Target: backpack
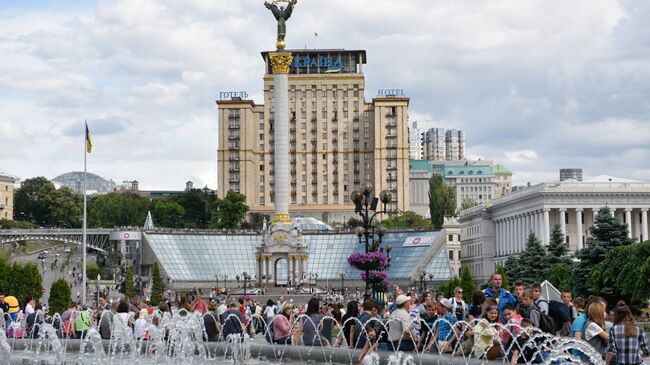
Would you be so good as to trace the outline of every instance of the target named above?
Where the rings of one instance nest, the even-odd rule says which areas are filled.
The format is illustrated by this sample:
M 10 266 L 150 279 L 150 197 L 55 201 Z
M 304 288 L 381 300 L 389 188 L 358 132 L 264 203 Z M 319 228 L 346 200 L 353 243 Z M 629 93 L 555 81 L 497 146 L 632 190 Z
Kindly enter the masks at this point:
M 571 310 L 563 303 L 555 300 L 551 300 L 548 304 L 549 304 L 549 316 L 554 319 L 556 326 L 556 330 L 560 330 L 564 323 L 571 321 Z
M 529 309 L 524 309 L 521 313 L 522 317 L 530 320 L 530 312 L 534 309 L 539 312 L 539 329 L 544 332 L 552 334 L 555 334 L 556 330 L 555 320 L 548 315 L 544 313 L 533 303 Z
M 556 324 L 553 318 L 547 314 L 543 313 L 540 309 L 539 314 L 540 312 L 539 328 L 544 332 L 554 335 L 557 329 Z
M 269 344 L 273 344 L 274 342 L 274 320 L 272 320 L 267 326 L 267 330 L 264 335 L 265 339 Z

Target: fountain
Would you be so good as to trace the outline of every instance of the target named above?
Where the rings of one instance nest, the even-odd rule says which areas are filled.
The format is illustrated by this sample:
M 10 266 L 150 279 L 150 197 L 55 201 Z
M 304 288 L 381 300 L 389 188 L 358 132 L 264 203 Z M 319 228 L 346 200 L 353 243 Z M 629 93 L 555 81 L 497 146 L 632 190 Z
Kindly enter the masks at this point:
M 13 321 L 7 326 L 3 323 L 0 333 L 0 354 L 5 364 L 54 364 L 59 365 L 112 364 L 125 361 L 136 362 L 140 365 L 159 364 L 242 364 L 329 363 L 356 364 L 361 350 L 348 349 L 342 331 L 331 343 L 342 343 L 342 347 L 330 346 L 300 346 L 274 343 L 268 345 L 264 340 L 275 320 L 262 326 L 267 330 L 254 339 L 247 333 L 225 337 L 221 333 L 216 341 L 209 341 L 202 314 L 181 310 L 172 315 L 155 311 L 146 321 L 146 336 L 136 340 L 129 324 L 133 319 L 134 314 L 114 313 L 110 339 L 102 339 L 98 328 L 94 323 L 80 339 L 62 338 L 58 327 L 61 322 L 58 314 L 38 325 L 38 337 L 30 338 L 8 337 L 7 334 L 28 334 L 24 321 Z M 530 338 L 521 349 L 515 340 L 509 346 L 498 345 L 502 354 L 508 354 L 515 348 L 522 352 L 526 346 L 534 349 L 534 358 L 542 358 L 549 364 L 579 363 L 604 364 L 601 356 L 586 342 L 572 338 L 558 337 L 514 325 L 501 328 L 514 340 L 526 332 Z M 362 364 L 386 365 L 442 364 L 509 363 L 505 356 L 500 360 L 489 361 L 475 356 L 476 346 L 464 350 L 459 340 L 447 353 L 441 354 L 442 349 L 436 346 L 430 354 L 418 350 L 406 353 L 394 350 L 389 346 L 388 351 L 372 351 L 364 357 Z M 350 318 L 344 323 L 339 323 L 332 317 L 324 317 L 320 323 L 312 323 L 318 328 L 326 319 L 341 328 L 350 320 L 359 325 L 367 337 L 366 324 L 355 318 Z M 456 324 L 458 338 L 463 338 L 474 323 L 460 322 Z M 379 333 L 387 331 L 392 320 L 382 321 L 372 319 Z M 312 321 L 308 316 L 300 315 L 290 324 L 295 328 L 304 321 Z M 432 334 L 437 324 L 447 320 L 439 319 L 429 328 Z M 583 353 L 582 358 L 573 355 L 575 349 Z M 101 314 L 100 323 L 103 317 L 111 314 L 107 311 Z M 403 341 L 416 341 L 402 338 Z

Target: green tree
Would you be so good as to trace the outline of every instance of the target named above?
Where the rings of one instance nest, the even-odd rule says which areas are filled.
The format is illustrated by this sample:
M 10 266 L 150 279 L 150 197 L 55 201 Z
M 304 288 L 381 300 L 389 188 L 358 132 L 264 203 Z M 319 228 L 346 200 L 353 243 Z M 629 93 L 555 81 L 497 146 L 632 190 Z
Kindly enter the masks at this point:
M 547 280 L 553 284 L 558 290 L 563 291 L 571 291 L 573 284 L 572 273 L 573 269 L 570 261 L 560 263 L 556 263 L 551 265 L 548 271 Z
M 71 300 L 72 295 L 71 290 L 67 282 L 63 279 L 58 279 L 52 283 L 50 290 L 49 299 L 48 298 L 49 312 L 50 314 L 59 313 L 59 314 L 63 313 L 66 309 Z
M 183 218 L 185 214 L 185 210 L 182 205 L 171 199 L 161 199 L 153 202 L 152 207 L 152 215 L 154 219 L 154 224 L 159 227 L 174 228 L 179 228 L 183 227 Z
M 552 230 L 548 247 L 549 259 L 550 265 L 562 263 L 566 263 L 568 260 L 567 254 L 569 250 L 568 246 L 565 242 L 565 237 L 560 225 L 556 224 Z
M 135 295 L 134 277 L 133 273 L 133 269 L 132 267 L 128 267 L 126 271 L 126 273 L 124 281 L 124 293 L 125 297 L 129 298 L 133 298 Z
M 27 295 L 31 295 L 37 302 L 41 297 L 43 292 L 42 279 L 39 269 L 34 263 L 27 263 L 23 265 L 18 263 L 13 263 L 11 266 L 10 290 L 8 292 L 12 293 L 21 303 Z
M 93 262 L 88 262 L 86 266 L 86 275 L 87 277 L 91 282 L 97 280 L 97 277 L 100 273 L 100 269 L 97 263 Z
M 520 255 L 514 254 L 509 256 L 504 265 L 505 272 L 508 274 L 509 278 L 515 281 L 519 280 L 523 275 L 524 270 L 521 264 Z
M 431 229 L 432 225 L 430 221 L 416 213 L 412 211 L 401 211 L 391 217 L 387 219 L 382 220 L 381 223 L 385 228 L 390 229 L 416 228 L 417 229 Z
M 157 306 L 162 300 L 163 293 L 164 289 L 163 279 L 161 273 L 160 268 L 157 262 L 154 262 L 152 270 L 152 284 L 151 301 L 152 305 Z
M 454 276 L 451 280 L 444 284 L 440 285 L 437 289 L 437 293 L 443 293 L 445 297 L 449 298 L 454 296 L 454 289 L 457 287 L 461 287 L 462 281 L 461 283 L 461 279 L 457 276 Z
M 267 223 L 267 227 L 268 227 L 270 220 L 270 216 L 266 214 L 255 212 L 250 215 L 250 220 L 251 228 L 257 230 L 261 230 L 263 227 L 264 221 L 266 218 Z
M 69 187 L 62 187 L 56 191 L 51 200 L 51 203 L 49 217 L 49 226 L 63 226 L 73 228 L 80 228 L 82 224 L 83 206 L 83 199 L 82 195 L 75 193 Z
M 429 207 L 433 229 L 440 230 L 444 222 L 444 216 L 454 215 L 456 211 L 456 198 L 455 189 L 445 184 L 443 176 L 438 175 L 433 175 L 429 181 Z
M 116 193 L 95 196 L 90 200 L 88 212 L 88 218 L 89 226 L 94 227 L 102 227 L 109 228 L 123 226 L 142 226 L 145 222 L 150 203 L 148 199 L 144 198 L 132 193 Z
M 528 237 L 525 251 L 520 254 L 518 259 L 519 271 L 519 277 L 511 277 L 512 280 L 520 280 L 529 285 L 535 282 L 541 282 L 546 278 L 546 274 L 549 267 L 549 262 L 548 255 L 545 248 L 533 232 L 531 232 Z
M 593 293 L 604 297 L 608 302 L 613 303 L 621 299 L 638 309 L 645 307 L 650 297 L 650 254 L 650 240 L 645 242 L 615 247 L 608 251 L 603 261 L 597 264 L 592 270 L 589 279 L 589 283 Z
M 239 227 L 249 209 L 249 208 L 246 204 L 246 196 L 242 194 L 232 191 L 228 191 L 226 195 L 223 199 L 218 199 L 215 207 L 212 211 L 210 223 L 210 228 L 223 229 L 233 229 Z
M 579 261 L 574 267 L 573 277 L 577 278 L 589 278 L 594 267 L 604 260 L 606 255 L 611 249 L 632 244 L 633 240 L 627 236 L 627 230 L 628 226 L 612 216 L 608 207 L 602 207 L 598 212 L 594 220 L 594 224 L 590 229 L 591 234 L 584 248 L 575 254 Z M 594 293 L 589 286 L 589 280 L 574 280 L 574 292 L 578 295 L 585 297 Z
M 38 226 L 30 222 L 26 221 L 20 221 L 4 219 L 5 218 L 1 219 L 0 220 L 0 229 L 30 229 L 37 228 Z
M 505 269 L 504 265 L 500 264 L 498 264 L 496 268 L 496 273 L 497 273 L 501 274 L 502 278 L 502 287 L 508 290 L 510 289 L 509 284 L 509 278 Z
M 478 204 L 474 199 L 470 198 L 465 198 L 462 202 L 461 206 L 461 210 L 463 210 L 471 208 L 478 205 Z
M 363 221 L 361 219 L 353 217 L 350 217 L 347 222 L 347 227 L 351 228 L 355 228 L 363 225 Z
M 173 199 L 182 206 L 185 212 L 183 218 L 185 227 L 190 228 L 207 228 L 210 221 L 210 211 L 216 200 L 216 197 L 207 194 L 203 191 L 199 189 L 194 189 L 187 191 L 180 196 Z
M 14 278 L 15 278 L 11 271 L 11 266 L 8 261 L 4 256 L 0 256 L 0 293 L 11 293 L 11 284 Z
M 54 184 L 45 177 L 36 177 L 24 180 L 20 188 L 15 191 L 14 198 L 14 211 L 17 218 L 31 222 L 38 225 L 45 226 L 50 223 L 51 203 L 53 197 L 56 191 Z
M 466 265 L 462 271 L 460 282 L 460 287 L 463 288 L 463 298 L 466 303 L 471 303 L 473 295 L 476 290 L 476 285 L 473 280 L 469 269 Z

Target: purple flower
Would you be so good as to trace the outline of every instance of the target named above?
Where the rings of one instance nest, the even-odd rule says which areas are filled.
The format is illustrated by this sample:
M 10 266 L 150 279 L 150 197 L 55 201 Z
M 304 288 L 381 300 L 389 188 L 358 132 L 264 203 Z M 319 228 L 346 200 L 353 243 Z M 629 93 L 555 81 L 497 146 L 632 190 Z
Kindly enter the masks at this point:
M 369 275 L 370 280 L 375 281 L 386 281 L 388 280 L 387 273 L 383 271 L 369 271 Z M 366 281 L 366 274 L 365 272 L 361 272 L 361 279 L 365 281 Z
M 387 257 L 384 253 L 380 252 L 371 252 L 369 253 L 354 253 L 348 257 L 348 262 L 351 266 L 356 267 L 360 265 L 364 265 L 373 263 L 377 265 L 377 269 L 382 269 L 386 267 L 388 263 Z

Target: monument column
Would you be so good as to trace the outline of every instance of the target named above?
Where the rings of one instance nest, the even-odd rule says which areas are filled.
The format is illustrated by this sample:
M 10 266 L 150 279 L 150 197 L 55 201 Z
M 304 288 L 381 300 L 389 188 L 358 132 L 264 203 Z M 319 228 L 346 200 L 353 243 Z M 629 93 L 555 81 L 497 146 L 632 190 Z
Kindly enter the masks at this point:
M 273 224 L 284 224 L 291 225 L 291 220 L 289 214 L 289 116 L 288 93 L 288 76 L 289 70 L 292 60 L 292 56 L 290 52 L 271 52 L 269 56 L 272 66 L 274 81 L 274 88 L 273 92 L 275 116 L 274 131 L 274 146 L 275 150 L 274 154 L 275 172 L 275 212 L 273 218 Z
M 549 217 L 549 213 L 550 209 L 546 208 L 543 211 L 543 225 L 544 223 L 543 232 L 543 243 L 544 245 L 548 245 L 549 241 L 549 226 L 550 222 Z
M 581 208 L 576 208 L 576 251 L 581 249 L 583 248 L 582 231 L 582 215 L 583 209 Z
M 648 240 L 648 224 L 647 215 L 648 209 L 646 208 L 642 208 L 641 211 L 641 234 L 642 236 L 640 241 L 643 241 Z
M 627 229 L 629 238 L 632 238 L 632 222 L 631 213 L 632 209 L 630 208 L 625 208 L 625 223 L 626 223 L 628 227 Z
M 562 242 L 566 243 L 566 210 L 565 208 L 561 208 L 559 209 L 560 215 L 560 223 L 562 235 Z

